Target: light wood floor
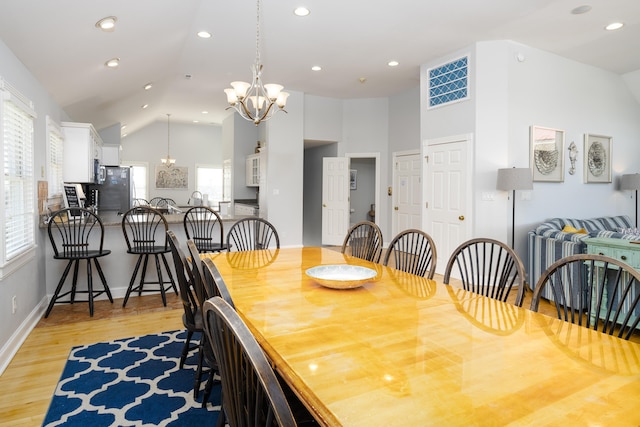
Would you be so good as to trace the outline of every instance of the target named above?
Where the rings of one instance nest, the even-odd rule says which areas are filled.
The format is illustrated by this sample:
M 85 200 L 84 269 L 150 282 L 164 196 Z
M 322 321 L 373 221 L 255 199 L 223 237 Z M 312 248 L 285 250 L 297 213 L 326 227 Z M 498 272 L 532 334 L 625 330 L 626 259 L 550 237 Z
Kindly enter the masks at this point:
M 130 298 L 126 308 L 122 309 L 122 299 L 116 299 L 113 304 L 106 301 L 96 302 L 94 317 L 89 317 L 87 303 L 55 306 L 48 319 L 42 319 L 26 340 L 0 379 L 0 388 L 2 395 L 0 402 L 0 427 L 35 426 L 41 425 L 49 405 L 51 397 L 61 374 L 71 348 L 75 346 L 182 328 L 182 307 L 179 297 L 170 292 L 167 296 L 167 307 L 163 306 L 159 295 L 152 295 Z M 555 316 L 554 308 L 547 302 L 542 302 L 540 308 L 541 312 Z M 523 307 L 529 308 L 532 294 L 529 290 L 526 295 Z M 636 335 L 632 340 L 640 343 L 640 335 Z M 435 276 L 436 280 L 441 281 L 442 277 Z

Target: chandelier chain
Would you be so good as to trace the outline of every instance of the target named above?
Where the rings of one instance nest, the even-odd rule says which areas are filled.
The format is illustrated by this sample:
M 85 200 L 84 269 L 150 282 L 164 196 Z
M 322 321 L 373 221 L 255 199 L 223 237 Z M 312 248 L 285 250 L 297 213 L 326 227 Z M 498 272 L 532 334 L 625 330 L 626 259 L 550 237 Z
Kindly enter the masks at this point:
M 260 0 L 257 0 L 257 4 L 256 11 L 257 9 L 256 26 L 256 64 L 260 65 L 260 12 L 261 14 L 260 7 Z

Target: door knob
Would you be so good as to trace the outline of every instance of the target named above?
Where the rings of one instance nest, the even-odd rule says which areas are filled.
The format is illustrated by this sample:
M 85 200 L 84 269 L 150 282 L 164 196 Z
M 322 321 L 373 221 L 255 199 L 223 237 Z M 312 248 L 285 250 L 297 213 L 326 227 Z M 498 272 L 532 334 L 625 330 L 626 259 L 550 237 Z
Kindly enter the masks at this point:
M 464 221 L 465 218 L 464 215 L 461 215 L 457 218 L 461 221 Z
M 323 203 L 322 207 L 326 207 L 326 204 Z
M 396 206 L 395 208 L 394 206 L 394 210 L 396 210 L 396 211 L 400 209 Z

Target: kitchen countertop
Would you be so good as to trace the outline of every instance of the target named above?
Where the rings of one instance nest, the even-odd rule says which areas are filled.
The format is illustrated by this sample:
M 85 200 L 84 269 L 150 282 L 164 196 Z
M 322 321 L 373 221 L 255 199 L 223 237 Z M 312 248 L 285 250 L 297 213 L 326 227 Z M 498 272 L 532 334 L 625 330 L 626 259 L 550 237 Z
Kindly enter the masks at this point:
M 105 211 L 98 214 L 104 226 L 121 226 L 123 215 L 118 213 L 117 211 Z M 168 223 L 169 224 L 182 224 L 184 219 L 184 213 L 186 210 L 182 213 L 176 214 L 165 214 L 164 216 Z M 226 223 L 230 222 L 234 223 L 243 218 L 247 217 L 247 215 L 220 215 L 222 221 Z M 39 227 L 46 228 L 47 224 L 46 225 L 42 220 Z
M 257 199 L 235 199 L 234 202 L 235 204 L 239 204 L 251 206 L 257 208 L 259 208 L 259 204 Z

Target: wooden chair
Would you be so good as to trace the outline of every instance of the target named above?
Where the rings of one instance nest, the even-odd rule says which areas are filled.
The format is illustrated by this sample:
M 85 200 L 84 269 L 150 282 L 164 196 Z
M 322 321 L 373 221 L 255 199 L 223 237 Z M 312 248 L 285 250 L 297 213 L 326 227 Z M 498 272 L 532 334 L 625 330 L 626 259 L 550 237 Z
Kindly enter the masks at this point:
M 227 246 L 224 242 L 224 231 L 222 221 L 218 213 L 209 207 L 205 206 L 197 206 L 188 209 L 184 216 L 183 223 L 187 239 L 192 239 L 196 245 L 200 253 L 214 252 L 218 252 L 227 250 Z M 214 237 L 218 235 L 217 239 Z
M 132 203 L 132 207 L 145 206 L 149 205 L 149 201 L 143 198 L 134 198 Z
M 207 388 L 210 394 L 211 386 L 213 383 L 215 373 L 218 372 L 218 365 L 213 353 L 207 345 L 207 337 L 205 333 L 201 338 L 199 346 L 199 354 L 195 379 L 194 390 L 194 399 L 198 396 L 202 380 L 203 370 L 205 363 L 210 368 L 209 372 L 209 376 L 205 385 L 205 395 L 202 402 L 202 407 L 206 406 L 208 397 Z M 205 303 L 207 299 L 212 297 L 215 292 L 214 288 L 209 289 L 205 280 L 203 265 L 199 252 L 193 240 L 187 240 L 187 245 L 190 256 L 190 260 L 192 275 L 198 298 L 199 311 L 203 312 Z
M 449 259 L 445 270 L 443 282 L 448 285 L 453 271 L 456 266 L 464 289 L 473 292 L 502 301 L 507 301 L 513 287 L 517 287 L 517 293 L 514 304 L 521 307 L 524 299 L 525 285 L 525 275 L 523 263 L 512 249 L 502 242 L 493 239 L 483 238 L 478 238 L 466 241 L 456 248 Z
M 170 252 L 167 235 L 168 224 L 164 216 L 157 210 L 149 206 L 139 206 L 131 209 L 123 215 L 122 228 L 127 247 L 127 252 L 138 257 L 122 306 L 125 307 L 131 293 L 135 291 L 140 295 L 144 292 L 155 292 L 160 291 L 163 303 L 166 307 L 166 291 L 172 289 L 178 293 L 173 276 L 165 255 Z M 149 257 L 153 257 L 155 261 L 157 277 L 157 281 L 146 281 L 146 276 Z M 142 263 L 143 265 L 138 286 L 133 287 Z M 169 280 L 164 280 L 161 267 L 160 261 L 161 259 Z M 145 284 L 158 284 L 158 288 L 145 288 Z
M 543 273 L 535 286 L 530 309 L 538 312 L 541 296 L 546 287 L 550 287 L 557 313 L 559 319 L 623 338 L 628 340 L 635 331 L 640 321 L 640 272 L 621 261 L 606 256 L 593 254 L 578 254 L 562 258 L 551 265 Z
M 236 222 L 230 229 L 227 236 L 228 251 L 242 251 L 268 249 L 272 247 L 280 248 L 279 236 L 276 229 L 271 223 L 264 219 L 255 217 L 244 218 Z
M 215 297 L 219 297 L 229 304 L 229 306 L 235 310 L 235 306 L 233 302 L 227 286 L 213 261 L 209 258 L 205 258 L 202 262 L 203 266 L 205 288 L 207 295 L 207 299 Z M 204 391 L 202 406 L 205 407 L 209 399 L 214 383 L 214 374 L 208 376 Z M 203 343 L 203 350 L 205 353 L 205 359 L 209 363 L 214 363 L 217 368 L 217 363 L 211 347 L 206 345 L 206 342 L 201 340 Z
M 431 280 L 434 277 L 437 260 L 437 254 L 435 245 L 432 238 L 428 234 L 423 231 L 415 229 L 409 229 L 398 233 L 391 242 L 384 258 L 383 265 L 388 266 L 392 253 L 394 256 L 394 266 L 396 269 L 420 276 L 424 276 Z
M 155 197 L 149 200 L 149 205 L 154 208 L 158 208 L 162 209 L 163 208 L 167 208 L 167 201 L 165 198 L 161 197 Z
M 272 367 L 251 332 L 233 308 L 220 297 L 215 297 L 205 302 L 205 329 L 208 340 L 219 363 L 222 387 L 222 411 L 227 422 L 231 427 L 242 426 L 297 426 L 289 403 Z
M 377 225 L 370 221 L 363 221 L 356 224 L 348 230 L 347 234 L 343 242 L 341 253 L 349 253 L 353 256 L 373 262 L 379 262 L 382 253 L 383 239 L 381 231 Z
M 113 299 L 98 259 L 112 252 L 103 248 L 104 236 L 104 227 L 99 217 L 90 210 L 82 208 L 65 208 L 54 213 L 48 221 L 48 234 L 54 253 L 54 259 L 67 260 L 67 264 L 45 313 L 45 319 L 49 315 L 55 303 L 63 303 L 88 302 L 90 315 L 93 316 L 94 308 L 94 298 L 104 293 L 113 304 Z M 87 290 L 77 290 L 77 282 L 79 263 L 86 259 L 87 269 Z M 99 291 L 93 289 L 92 259 L 102 283 L 103 289 Z M 70 291 L 60 293 L 72 266 L 74 266 L 73 279 Z M 76 300 L 75 298 L 78 293 L 87 294 L 87 300 Z M 69 295 L 67 300 L 61 299 Z
M 187 337 L 181 354 L 180 363 L 180 368 L 182 369 L 187 356 L 190 351 L 199 348 L 199 346 L 191 346 L 191 340 L 195 332 L 203 333 L 202 315 L 194 292 L 193 283 L 193 277 L 187 263 L 186 257 L 180 246 L 177 237 L 170 229 L 167 233 L 168 237 L 179 287 L 179 292 L 183 307 L 184 313 L 182 317 L 182 321 L 184 326 L 187 331 Z

